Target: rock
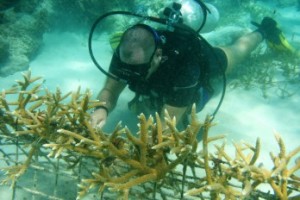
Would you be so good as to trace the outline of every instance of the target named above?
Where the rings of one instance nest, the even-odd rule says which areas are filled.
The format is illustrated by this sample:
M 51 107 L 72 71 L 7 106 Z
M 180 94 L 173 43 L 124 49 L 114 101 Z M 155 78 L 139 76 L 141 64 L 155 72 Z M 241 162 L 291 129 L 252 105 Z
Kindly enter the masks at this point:
M 9 46 L 8 41 L 4 40 L 4 38 L 0 36 L 0 69 L 1 67 L 6 61 L 9 55 Z
M 1 13 L 2 19 L 0 22 L 0 76 L 5 76 L 10 75 L 18 71 L 26 70 L 28 67 L 30 62 L 37 54 L 40 47 L 43 43 L 43 34 L 47 31 L 48 27 L 48 23 L 49 13 L 47 9 L 51 10 L 52 9 L 48 1 L 48 4 L 42 3 L 36 0 L 32 1 L 21 0 L 18 5 L 11 9 L 6 10 Z
M 13 57 L 3 66 L 5 67 L 0 68 L 0 76 L 8 76 L 13 74 L 18 71 L 22 71 L 28 69 L 30 60 L 29 59 L 27 56 L 23 55 L 19 55 L 14 57 Z
M 3 11 L 11 8 L 16 6 L 16 4 L 17 6 L 20 0 L 3 0 L 1 1 L 0 2 L 0 11 Z

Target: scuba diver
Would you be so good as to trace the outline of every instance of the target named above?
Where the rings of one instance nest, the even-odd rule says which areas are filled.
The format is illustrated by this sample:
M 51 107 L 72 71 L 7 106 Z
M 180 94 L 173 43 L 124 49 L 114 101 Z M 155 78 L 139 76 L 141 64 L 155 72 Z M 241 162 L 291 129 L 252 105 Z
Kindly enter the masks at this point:
M 91 115 L 91 123 L 94 128 L 101 128 L 105 124 L 110 112 L 114 110 L 120 95 L 126 86 L 136 94 L 134 98 L 128 105 L 130 110 L 138 114 L 142 112 L 148 114 L 154 111 L 159 113 L 163 120 L 165 109 L 171 117 L 176 117 L 177 124 L 187 125 L 187 116 L 190 114 L 192 106 L 195 102 L 198 113 L 202 109 L 212 95 L 213 91 L 210 85 L 210 79 L 216 76 L 224 74 L 233 70 L 236 65 L 248 57 L 250 54 L 264 39 L 271 43 L 277 43 L 281 32 L 276 23 L 271 17 L 265 17 L 260 24 L 255 23 L 257 30 L 242 36 L 229 46 L 211 47 L 192 27 L 189 20 L 185 20 L 184 14 L 181 9 L 184 3 L 193 0 L 182 1 L 182 4 L 176 3 L 165 9 L 164 14 L 172 20 L 176 20 L 176 23 L 172 22 L 172 26 L 166 30 L 157 30 L 148 25 L 140 23 L 136 24 L 129 28 L 122 34 L 121 39 L 114 52 L 109 67 L 109 73 L 116 77 L 126 81 L 120 81 L 109 76 L 106 78 L 105 83 L 97 98 L 100 102 L 104 102 L 105 104 L 96 108 Z

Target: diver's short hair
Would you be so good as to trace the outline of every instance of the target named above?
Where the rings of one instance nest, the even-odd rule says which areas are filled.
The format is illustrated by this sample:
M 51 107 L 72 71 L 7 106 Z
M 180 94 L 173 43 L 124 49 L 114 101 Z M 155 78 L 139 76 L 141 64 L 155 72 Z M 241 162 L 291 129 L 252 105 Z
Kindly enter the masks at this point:
M 155 40 L 152 33 L 149 30 L 142 26 L 134 26 L 125 31 L 125 32 L 122 37 L 119 48 L 119 53 L 122 60 L 125 61 L 139 63 L 137 62 L 143 63 L 148 62 L 152 55 L 155 50 L 156 46 Z

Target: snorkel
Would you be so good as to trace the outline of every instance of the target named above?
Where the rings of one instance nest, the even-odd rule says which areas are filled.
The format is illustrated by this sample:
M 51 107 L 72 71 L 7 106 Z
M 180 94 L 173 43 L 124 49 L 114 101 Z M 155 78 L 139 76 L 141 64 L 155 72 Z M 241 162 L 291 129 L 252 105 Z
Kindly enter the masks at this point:
M 115 80 L 127 83 L 129 81 L 119 77 L 114 75 L 115 74 L 110 73 L 101 66 L 97 60 L 94 54 L 93 49 L 93 37 L 96 29 L 99 25 L 104 20 L 112 16 L 116 16 L 118 15 L 131 17 L 140 18 L 141 20 L 145 20 L 157 23 L 167 27 L 167 30 L 172 31 L 179 29 L 184 29 L 184 26 L 182 26 L 182 15 L 180 11 L 182 5 L 179 3 L 173 3 L 171 8 L 166 8 L 164 12 L 165 18 L 161 18 L 150 16 L 145 16 L 141 14 L 136 13 L 127 11 L 112 11 L 104 14 L 98 17 L 93 24 L 90 31 L 88 41 L 88 45 L 89 53 L 93 62 L 100 71 L 107 76 Z M 221 97 L 219 102 L 215 110 L 211 116 L 211 121 L 213 120 L 221 105 L 225 95 L 226 87 L 226 82 L 225 71 L 222 67 L 222 64 L 214 53 L 213 48 L 199 33 L 202 29 L 206 23 L 207 15 L 210 11 L 208 7 L 200 0 L 188 0 L 194 2 L 200 5 L 201 10 L 202 8 L 203 19 L 199 26 L 195 32 L 201 40 L 205 42 L 210 48 L 213 55 L 215 55 L 216 59 L 219 64 L 222 74 L 223 78 L 223 88 Z M 189 32 L 192 29 L 188 29 Z M 128 76 L 131 76 L 129 72 Z M 143 79 L 143 77 L 140 78 Z M 185 31 L 187 30 L 182 30 Z

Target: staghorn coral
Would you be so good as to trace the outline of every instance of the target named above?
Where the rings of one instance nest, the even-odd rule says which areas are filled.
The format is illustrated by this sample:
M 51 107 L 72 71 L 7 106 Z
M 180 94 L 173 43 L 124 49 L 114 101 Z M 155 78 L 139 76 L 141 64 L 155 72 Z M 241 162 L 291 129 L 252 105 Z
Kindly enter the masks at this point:
M 242 145 L 238 144 L 234 144 L 236 151 L 236 157 L 234 158 L 230 157 L 224 150 L 225 144 L 220 146 L 216 144 L 217 153 L 210 158 L 215 164 L 215 168 L 206 170 L 207 175 L 213 173 L 212 178 L 207 178 L 207 184 L 205 184 L 201 187 L 186 192 L 186 195 L 194 195 L 209 191 L 211 197 L 217 197 L 220 193 L 224 195 L 226 199 L 237 199 L 241 198 L 243 199 L 247 197 L 260 185 L 268 182 L 279 199 L 288 199 L 289 193 L 292 191 L 288 191 L 288 184 L 299 190 L 299 181 L 297 184 L 295 177 L 291 176 L 295 171 L 299 170 L 299 162 L 292 167 L 288 168 L 287 165 L 292 157 L 300 152 L 300 147 L 287 154 L 285 148 L 284 142 L 280 136 L 277 133 L 275 136 L 280 148 L 280 153 L 276 156 L 271 153 L 271 157 L 274 163 L 274 167 L 271 170 L 255 165 L 261 148 L 260 139 L 257 140 L 255 147 L 246 143 Z M 237 182 L 241 183 L 241 189 L 237 190 L 235 185 L 231 185 L 231 182 Z M 250 153 L 245 154 L 245 151 L 250 151 Z M 235 181 L 231 180 L 235 178 Z
M 251 56 L 252 58 L 244 63 L 242 67 L 237 67 L 235 72 L 232 73 L 232 79 L 230 82 L 229 87 L 234 89 L 239 87 L 248 90 L 255 88 L 258 88 L 261 92 L 263 97 L 267 98 L 273 95 L 275 95 L 283 99 L 290 97 L 297 93 L 296 89 L 299 82 L 299 70 L 300 72 L 299 63 L 299 57 L 294 54 L 286 53 L 282 53 L 274 52 L 269 50 L 265 52 L 263 50 L 264 46 L 262 44 Z M 259 55 L 264 52 L 264 56 Z
M 77 168 L 82 158 L 89 158 L 91 162 L 87 161 L 85 165 L 92 165 L 91 174 L 82 176 L 77 197 L 82 199 L 87 193 L 94 192 L 93 188 L 104 197 L 111 198 L 119 196 L 124 199 L 135 198 L 157 198 L 168 199 L 168 196 L 181 199 L 193 196 L 203 199 L 245 199 L 254 198 L 273 199 L 271 198 L 286 199 L 294 192 L 299 192 L 300 178 L 295 175 L 300 166 L 299 162 L 291 166 L 291 159 L 300 154 L 300 146 L 288 153 L 282 138 L 276 133 L 276 138 L 280 150 L 278 154 L 270 153 L 274 166 L 270 170 L 261 166 L 257 163 L 261 147 L 259 138 L 254 146 L 246 143 L 242 144 L 234 144 L 236 152 L 234 157 L 225 152 L 225 143 L 218 142 L 225 136 L 208 137 L 209 129 L 213 124 L 208 116 L 203 124 L 198 121 L 194 106 L 192 112 L 190 125 L 180 132 L 176 127 L 176 120 L 165 113 L 166 128 L 163 128 L 160 116 L 156 114 L 155 119 L 151 117 L 147 119 L 142 113 L 139 117 L 139 132 L 134 134 L 125 126 L 118 124 L 113 132 L 109 134 L 92 128 L 89 123 L 90 115 L 88 111 L 103 103 L 91 100 L 91 92 L 81 93 L 80 88 L 74 92 L 63 95 L 59 89 L 52 93 L 44 89 L 40 77 L 32 78 L 30 72 L 23 75 L 24 81 L 17 81 L 17 85 L 7 90 L 3 90 L 0 97 L 0 141 L 11 142 L 28 148 L 25 161 L 1 169 L 7 173 L 1 184 L 12 183 L 13 186 L 32 164 L 38 162 L 37 158 L 47 151 L 50 158 L 54 157 L 68 164 L 65 170 Z M 269 184 L 273 190 L 273 194 L 258 189 L 263 184 Z M 215 144 L 216 153 L 211 153 L 207 147 L 211 144 Z M 201 147 L 196 135 L 204 133 Z

